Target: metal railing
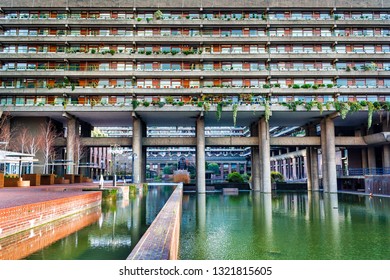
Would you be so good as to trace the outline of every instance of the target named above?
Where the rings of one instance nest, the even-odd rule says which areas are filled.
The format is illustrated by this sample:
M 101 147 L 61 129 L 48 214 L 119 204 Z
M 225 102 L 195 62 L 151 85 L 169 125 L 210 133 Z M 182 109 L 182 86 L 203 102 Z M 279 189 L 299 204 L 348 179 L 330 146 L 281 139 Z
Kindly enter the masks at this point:
M 385 167 L 383 168 L 352 168 L 344 169 L 338 168 L 337 171 L 337 177 L 348 177 L 357 176 L 376 175 L 384 175 L 389 174 L 390 176 L 390 167 Z

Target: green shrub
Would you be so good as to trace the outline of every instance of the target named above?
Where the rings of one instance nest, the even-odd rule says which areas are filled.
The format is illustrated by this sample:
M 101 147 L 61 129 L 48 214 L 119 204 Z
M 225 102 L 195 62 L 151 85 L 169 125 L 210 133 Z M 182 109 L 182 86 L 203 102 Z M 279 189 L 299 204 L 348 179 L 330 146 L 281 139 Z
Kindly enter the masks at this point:
M 129 185 L 129 193 L 132 194 L 136 194 L 137 190 L 137 187 L 134 185 Z
M 279 172 L 275 171 L 271 171 L 271 182 L 273 183 L 280 182 L 284 182 L 285 180 L 284 181 L 284 176 Z
M 227 178 L 228 182 L 235 183 L 243 183 L 244 181 L 244 180 L 241 174 L 237 172 L 233 172 L 229 174 Z

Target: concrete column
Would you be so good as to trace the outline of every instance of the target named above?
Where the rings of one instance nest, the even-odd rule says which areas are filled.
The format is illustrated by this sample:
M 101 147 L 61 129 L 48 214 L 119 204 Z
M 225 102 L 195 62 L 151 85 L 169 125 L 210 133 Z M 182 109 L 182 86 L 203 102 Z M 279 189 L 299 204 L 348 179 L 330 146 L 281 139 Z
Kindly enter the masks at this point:
M 76 163 L 75 160 L 76 160 L 75 155 L 75 143 L 76 137 L 78 133 L 78 126 L 77 121 L 74 117 L 67 119 L 67 125 L 66 152 L 66 156 L 67 164 L 66 173 L 69 174 L 74 174 L 74 168 Z
M 320 137 L 321 143 L 322 163 L 322 183 L 324 191 L 328 191 L 329 182 L 328 181 L 327 162 L 326 143 L 326 124 L 325 119 L 323 119 L 320 124 L 321 128 L 321 133 Z
M 297 178 L 297 171 L 296 173 L 297 167 L 297 163 L 295 155 L 293 158 L 292 156 L 292 176 L 293 180 L 296 180 Z
M 366 169 L 367 168 L 368 168 L 367 154 L 367 150 L 366 148 L 362 148 L 361 152 L 362 160 L 362 168 Z
M 383 166 L 384 168 L 388 168 L 389 170 L 390 166 L 390 144 L 385 144 L 383 147 Z
M 368 164 L 368 168 L 373 169 L 377 168 L 376 167 L 375 147 L 374 149 L 374 147 L 369 147 L 367 148 Z
M 204 116 L 199 116 L 196 122 L 196 139 L 197 144 L 196 149 L 197 156 L 196 161 L 197 175 L 197 189 L 198 193 L 205 193 L 206 191 L 206 182 L 205 171 L 206 173 L 205 164 L 205 131 Z
M 326 118 L 326 153 L 327 170 L 329 189 L 328 187 L 328 192 L 337 192 L 337 184 L 336 161 L 335 138 L 335 129 L 333 120 L 330 118 Z
M 312 170 L 311 157 L 311 153 L 312 151 L 310 147 L 307 147 L 306 150 L 306 155 L 304 158 L 304 164 L 306 168 L 307 187 L 308 192 L 309 191 L 312 191 L 312 175 L 311 177 Z
M 259 143 L 261 171 L 261 191 L 267 193 L 271 193 L 272 189 L 271 188 L 271 182 L 270 159 L 270 144 L 269 125 L 265 118 L 261 118 L 258 123 L 259 129 Z
M 251 148 L 251 157 L 252 165 L 251 169 L 252 185 L 252 189 L 255 191 L 261 191 L 261 179 L 260 163 L 259 148 L 260 147 L 256 146 Z M 259 137 L 259 132 L 258 130 L 259 128 L 257 124 L 252 124 L 251 127 L 251 136 L 255 137 Z
M 310 174 L 312 187 L 312 191 L 319 191 L 319 182 L 318 163 L 318 152 L 317 148 L 312 147 L 310 148 L 310 152 L 311 160 L 310 158 L 311 164 L 311 170 Z
M 255 191 L 259 191 L 261 190 L 260 185 L 261 185 L 260 178 L 260 167 L 259 148 L 257 147 L 253 147 L 251 153 L 252 151 L 252 189 Z
M 141 173 L 142 173 L 143 152 L 142 145 L 142 120 L 134 115 L 133 120 L 133 133 L 132 152 L 137 155 L 133 159 L 134 165 L 132 168 L 133 174 L 133 183 L 141 183 L 142 177 Z

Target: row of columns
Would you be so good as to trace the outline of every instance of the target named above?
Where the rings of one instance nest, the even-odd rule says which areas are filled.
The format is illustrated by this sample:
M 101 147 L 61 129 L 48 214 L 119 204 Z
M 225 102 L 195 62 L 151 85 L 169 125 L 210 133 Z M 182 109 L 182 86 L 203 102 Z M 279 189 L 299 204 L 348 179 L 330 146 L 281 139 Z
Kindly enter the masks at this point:
M 252 178 L 253 190 L 267 193 L 271 193 L 270 143 L 269 124 L 263 116 L 257 123 L 252 124 L 251 129 L 252 136 L 258 137 L 258 146 L 252 147 Z M 333 121 L 330 117 L 326 117 L 321 122 L 321 140 L 323 184 L 325 192 L 337 192 L 336 158 L 335 143 L 335 130 Z M 142 138 L 146 136 L 146 126 L 144 122 L 134 114 L 133 117 L 133 141 L 132 146 L 133 154 L 138 155 L 134 157 L 133 174 L 133 183 L 140 183 L 145 181 L 146 148 L 142 146 Z M 197 189 L 199 193 L 206 193 L 205 144 L 205 129 L 204 116 L 200 115 L 196 121 L 196 151 Z M 70 174 L 74 173 L 73 164 L 76 160 L 74 154 L 75 141 L 79 131 L 79 122 L 74 117 L 68 118 L 67 137 L 67 156 L 66 158 L 69 163 L 67 167 L 67 173 Z M 318 158 L 317 149 L 313 147 L 308 147 L 306 151 L 307 153 L 308 190 L 316 191 L 319 190 L 318 165 Z M 309 135 L 313 135 L 315 131 L 309 131 Z M 386 153 L 390 153 L 389 149 Z

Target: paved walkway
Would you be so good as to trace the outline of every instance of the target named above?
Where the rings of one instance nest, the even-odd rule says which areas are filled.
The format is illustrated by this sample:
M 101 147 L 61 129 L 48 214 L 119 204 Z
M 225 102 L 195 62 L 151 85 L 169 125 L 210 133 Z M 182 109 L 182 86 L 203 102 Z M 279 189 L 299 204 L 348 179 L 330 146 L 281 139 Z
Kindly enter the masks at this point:
M 80 195 L 83 188 L 97 188 L 99 184 L 91 183 L 82 183 L 80 184 L 62 184 L 50 185 L 34 186 L 26 188 L 9 187 L 7 188 L 0 188 L 0 209 L 8 208 L 28 204 L 35 203 Z

